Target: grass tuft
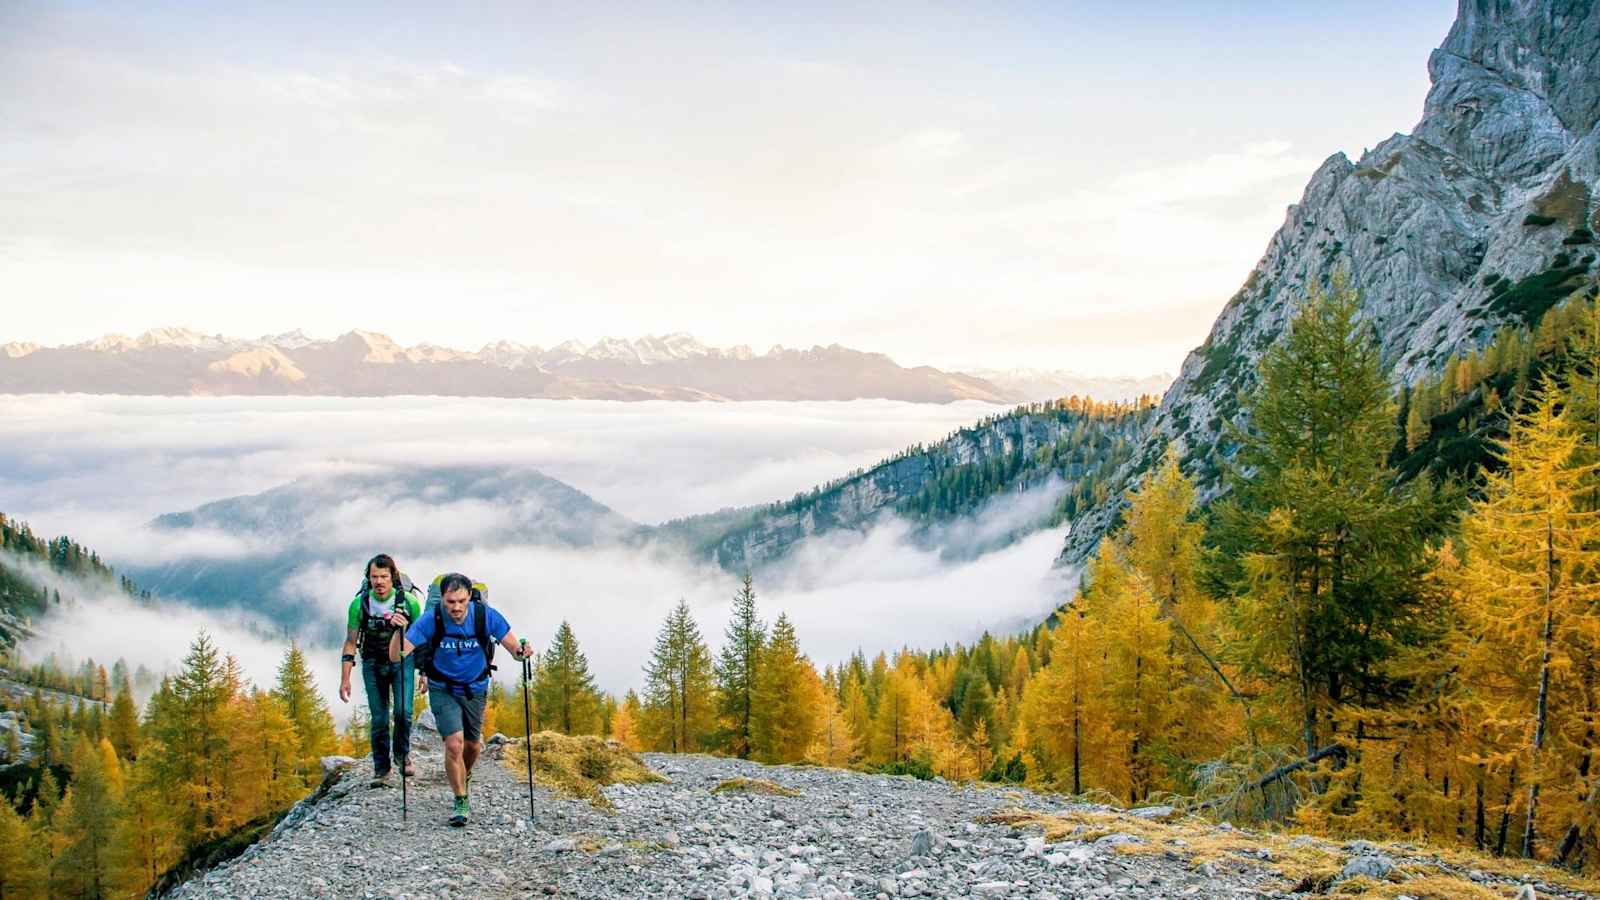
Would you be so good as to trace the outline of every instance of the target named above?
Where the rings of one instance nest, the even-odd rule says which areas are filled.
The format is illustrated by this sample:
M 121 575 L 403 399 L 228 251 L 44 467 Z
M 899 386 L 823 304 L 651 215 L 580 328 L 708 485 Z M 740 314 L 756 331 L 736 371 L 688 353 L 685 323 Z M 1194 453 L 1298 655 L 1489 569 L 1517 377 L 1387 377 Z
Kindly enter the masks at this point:
M 637 784 L 666 782 L 665 778 L 647 767 L 637 755 L 616 743 L 592 736 L 569 736 L 547 731 L 532 736 L 534 781 L 563 796 L 585 800 L 600 809 L 611 810 L 613 806 L 599 789 L 612 784 Z M 526 772 L 526 753 L 522 740 L 508 744 L 501 763 L 517 774 Z
M 786 787 L 770 780 L 736 777 L 721 782 L 712 789 L 712 794 L 737 793 L 789 797 L 801 797 L 800 791 Z

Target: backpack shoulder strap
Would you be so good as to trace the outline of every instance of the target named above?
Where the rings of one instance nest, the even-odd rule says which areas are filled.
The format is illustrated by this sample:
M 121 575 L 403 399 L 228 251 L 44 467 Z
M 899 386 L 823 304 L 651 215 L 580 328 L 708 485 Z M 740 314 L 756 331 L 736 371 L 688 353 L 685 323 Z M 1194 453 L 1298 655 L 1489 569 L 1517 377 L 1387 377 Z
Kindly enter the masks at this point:
M 476 603 L 475 618 L 475 635 L 484 655 L 486 671 L 490 672 L 495 671 L 496 667 L 493 663 L 495 648 L 495 643 L 488 631 L 487 615 L 488 611 L 487 604 L 481 600 Z
M 442 612 L 442 605 L 436 605 L 432 608 L 433 628 L 429 638 L 429 642 L 430 649 L 436 650 L 440 644 L 444 635 L 445 624 Z

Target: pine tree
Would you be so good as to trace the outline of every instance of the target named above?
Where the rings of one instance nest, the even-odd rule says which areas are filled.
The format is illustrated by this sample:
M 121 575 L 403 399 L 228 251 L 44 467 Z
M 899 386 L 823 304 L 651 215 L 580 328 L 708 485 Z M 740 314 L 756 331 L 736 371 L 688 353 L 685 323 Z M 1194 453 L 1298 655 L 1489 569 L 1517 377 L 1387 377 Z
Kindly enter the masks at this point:
M 278 669 L 276 686 L 272 693 L 280 702 L 295 731 L 297 749 L 297 764 L 308 783 L 320 770 L 320 758 L 333 751 L 337 740 L 332 717 L 325 701 L 317 689 L 316 682 L 296 641 L 291 643 Z
M 686 603 L 681 600 L 664 622 L 651 657 L 645 664 L 645 693 L 641 721 L 642 737 L 654 749 L 672 752 L 695 752 L 703 749 L 714 727 L 716 710 L 714 705 L 712 659 Z
M 191 645 L 180 672 L 150 703 L 150 732 L 159 746 L 157 763 L 161 785 L 169 798 L 177 799 L 179 843 L 186 847 L 224 832 L 230 827 L 228 785 L 233 762 L 228 744 L 236 679 L 236 666 L 221 658 L 208 635 L 202 631 Z
M 534 689 L 543 723 L 563 734 L 595 734 L 600 728 L 600 697 L 588 668 L 588 663 L 569 624 L 563 620 L 557 631 L 550 648 L 543 656 Z
M 1437 513 L 1419 481 L 1398 489 L 1386 460 L 1397 439 L 1394 408 L 1370 329 L 1358 323 L 1359 298 L 1337 277 L 1331 297 L 1314 290 L 1291 324 L 1287 337 L 1267 352 L 1261 364 L 1261 384 L 1248 403 L 1251 432 L 1239 436 L 1238 468 L 1229 476 L 1230 498 L 1215 506 L 1211 582 L 1231 598 L 1228 610 L 1235 651 L 1247 675 L 1260 679 L 1274 692 L 1273 705 L 1296 708 L 1299 737 L 1309 756 L 1353 717 L 1356 740 L 1364 728 L 1355 709 L 1390 699 L 1402 689 L 1385 675 L 1387 662 L 1405 647 L 1428 637 L 1418 619 L 1425 541 L 1438 527 Z
M 1202 525 L 1193 520 L 1195 493 L 1193 484 L 1181 471 L 1175 447 L 1169 446 L 1162 465 L 1145 479 L 1131 499 L 1124 531 L 1113 540 L 1129 570 L 1141 578 L 1157 606 L 1157 616 L 1171 631 L 1170 657 L 1174 667 L 1171 704 L 1175 715 L 1168 745 L 1192 761 L 1214 758 L 1236 740 L 1241 722 L 1250 727 L 1249 701 L 1224 669 L 1217 646 L 1215 602 L 1200 589 Z M 1231 697 L 1235 709 L 1223 708 Z
M 1116 789 L 1134 803 L 1145 799 L 1159 785 L 1156 770 L 1157 760 L 1167 755 L 1168 728 L 1175 711 L 1172 704 L 1172 635 L 1145 576 L 1125 569 L 1112 542 L 1104 542 L 1088 573 L 1092 590 L 1086 593 L 1087 610 L 1103 623 L 1105 699 L 1112 722 L 1122 738 L 1122 765 L 1117 768 Z
M 304 767 L 299 736 L 284 702 L 278 694 L 256 691 L 251 696 L 239 699 L 234 725 L 230 732 L 230 755 L 235 761 L 232 819 L 243 822 L 286 808 L 302 797 L 315 783 L 315 776 Z
M 114 802 L 119 804 L 123 801 L 126 789 L 126 775 L 125 768 L 108 738 L 102 738 L 96 743 L 95 748 L 100 758 L 101 770 L 106 780 L 108 792 Z
M 752 575 L 747 572 L 744 576 L 741 590 L 734 598 L 731 616 L 725 634 L 725 640 L 715 667 L 720 710 L 725 724 L 723 750 L 745 760 L 752 754 L 752 719 L 754 711 L 754 698 L 766 636 L 765 626 L 758 617 Z
M 872 718 L 861 678 L 854 677 L 846 679 L 841 702 L 843 716 L 849 731 L 852 753 L 849 762 L 854 763 L 860 761 L 865 754 L 872 734 Z
M 1405 427 L 1406 447 L 1408 452 L 1414 451 L 1424 443 L 1430 435 L 1431 429 L 1424 401 L 1425 393 L 1420 385 L 1410 393 Z

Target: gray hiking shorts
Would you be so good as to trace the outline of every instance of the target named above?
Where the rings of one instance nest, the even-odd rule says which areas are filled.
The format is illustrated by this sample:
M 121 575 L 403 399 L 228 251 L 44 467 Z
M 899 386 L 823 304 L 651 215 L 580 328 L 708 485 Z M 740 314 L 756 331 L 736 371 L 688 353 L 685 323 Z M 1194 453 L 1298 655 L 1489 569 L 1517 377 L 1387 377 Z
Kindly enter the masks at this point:
M 428 694 L 430 706 L 440 735 L 445 737 L 461 731 L 465 741 L 480 742 L 486 699 L 485 693 L 479 693 L 471 699 L 451 693 L 447 690 L 430 686 Z

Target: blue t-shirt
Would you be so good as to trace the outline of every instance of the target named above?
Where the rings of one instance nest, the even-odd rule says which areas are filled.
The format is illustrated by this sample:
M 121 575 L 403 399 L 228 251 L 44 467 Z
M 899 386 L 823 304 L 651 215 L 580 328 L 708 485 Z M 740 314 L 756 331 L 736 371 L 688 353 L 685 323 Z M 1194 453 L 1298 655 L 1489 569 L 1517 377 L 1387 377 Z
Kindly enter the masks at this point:
M 483 676 L 471 684 L 472 693 L 477 694 L 487 689 L 489 678 L 485 668 L 483 651 L 475 636 L 476 601 L 470 601 L 464 621 L 459 624 L 452 620 L 447 611 L 441 610 L 440 617 L 444 626 L 444 634 L 434 654 L 433 665 L 439 673 L 454 681 L 466 682 L 483 672 Z M 408 627 L 405 638 L 414 648 L 429 644 L 434 632 L 434 616 L 431 609 Z M 490 639 L 498 643 L 510 630 L 509 622 L 491 606 L 486 613 L 486 625 Z

